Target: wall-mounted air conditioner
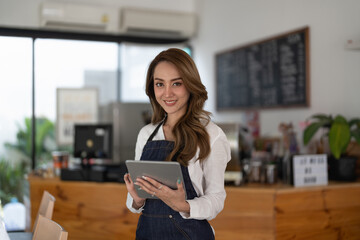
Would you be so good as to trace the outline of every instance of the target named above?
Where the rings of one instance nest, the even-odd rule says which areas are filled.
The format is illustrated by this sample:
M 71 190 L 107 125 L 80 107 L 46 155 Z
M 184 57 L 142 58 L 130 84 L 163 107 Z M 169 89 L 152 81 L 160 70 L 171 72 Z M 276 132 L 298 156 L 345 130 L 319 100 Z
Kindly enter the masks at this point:
M 142 36 L 152 37 L 183 38 L 187 38 L 191 37 L 195 34 L 196 28 L 196 15 L 192 13 L 188 13 L 165 11 L 144 9 L 126 8 L 121 9 L 120 26 L 120 32 L 127 35 Z
M 41 4 L 40 15 L 40 27 L 42 28 L 58 30 L 70 30 L 94 33 L 98 32 L 105 33 L 117 33 L 119 26 L 118 10 L 115 8 L 91 5 L 56 2 L 45 2 Z

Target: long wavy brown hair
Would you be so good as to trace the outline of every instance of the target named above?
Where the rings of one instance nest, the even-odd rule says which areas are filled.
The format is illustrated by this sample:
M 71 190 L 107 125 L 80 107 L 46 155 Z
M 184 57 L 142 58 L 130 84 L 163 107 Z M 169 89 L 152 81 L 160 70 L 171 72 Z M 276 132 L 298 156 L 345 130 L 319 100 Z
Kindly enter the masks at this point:
M 182 118 L 175 124 L 172 131 L 175 138 L 174 149 L 165 160 L 170 161 L 178 151 L 177 161 L 187 167 L 189 161 L 194 157 L 198 148 L 200 149 L 198 160 L 202 161 L 210 154 L 210 147 L 209 136 L 205 128 L 210 120 L 210 112 L 208 112 L 203 109 L 205 101 L 207 100 L 207 92 L 205 87 L 202 83 L 196 65 L 190 56 L 182 50 L 174 48 L 170 48 L 170 49 L 163 51 L 156 56 L 150 64 L 147 72 L 146 83 L 146 93 L 148 96 L 153 109 L 152 123 L 155 124 L 159 123 L 166 117 L 166 113 L 157 101 L 154 92 L 154 71 L 158 63 L 165 61 L 169 62 L 175 65 L 181 77 L 186 88 L 190 93 L 190 95 L 186 112 Z

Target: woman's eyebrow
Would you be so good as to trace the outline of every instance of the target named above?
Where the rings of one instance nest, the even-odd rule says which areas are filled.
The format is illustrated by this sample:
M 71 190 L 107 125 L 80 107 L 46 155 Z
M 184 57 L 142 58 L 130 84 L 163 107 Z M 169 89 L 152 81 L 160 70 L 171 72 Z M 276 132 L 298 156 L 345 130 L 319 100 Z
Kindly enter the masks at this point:
M 182 77 L 178 77 L 178 78 L 171 79 L 170 81 L 173 81 L 182 80 Z M 154 80 L 162 81 L 166 81 L 160 78 L 154 78 Z

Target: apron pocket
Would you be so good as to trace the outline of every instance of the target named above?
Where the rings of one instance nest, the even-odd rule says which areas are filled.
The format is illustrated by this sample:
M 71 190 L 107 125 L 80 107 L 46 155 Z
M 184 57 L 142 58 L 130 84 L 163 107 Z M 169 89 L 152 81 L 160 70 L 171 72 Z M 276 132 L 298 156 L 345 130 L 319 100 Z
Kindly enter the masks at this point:
M 181 227 L 179 223 L 172 217 L 170 217 L 170 220 L 175 226 L 178 230 L 186 239 L 191 240 L 191 239 L 188 235 Z

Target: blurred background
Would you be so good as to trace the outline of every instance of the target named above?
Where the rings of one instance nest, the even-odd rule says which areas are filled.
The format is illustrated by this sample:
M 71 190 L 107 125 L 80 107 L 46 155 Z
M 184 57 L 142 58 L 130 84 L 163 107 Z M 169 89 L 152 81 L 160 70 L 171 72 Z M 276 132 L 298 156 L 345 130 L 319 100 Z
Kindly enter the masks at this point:
M 170 47 L 182 48 L 191 55 L 198 67 L 202 80 L 208 91 L 207 110 L 213 113 L 213 120 L 223 128 L 232 142 L 233 158 L 228 167 L 228 171 L 244 171 L 242 160 L 250 158 L 255 148 L 284 156 L 284 151 L 277 152 L 290 137 L 296 144 L 296 153 L 315 153 L 320 151 L 303 145 L 303 132 L 310 116 L 319 113 L 334 115 L 341 114 L 347 119 L 360 118 L 360 80 L 360 2 L 356 0 L 315 0 L 311 1 L 263 0 L 186 0 L 180 1 L 164 0 L 69 0 L 55 1 L 33 0 L 0 0 L 0 185 L 0 198 L 2 207 L 12 201 L 27 204 L 29 192 L 24 176 L 36 169 L 43 176 L 54 174 L 54 156 L 67 157 L 72 164 L 81 161 L 74 156 L 74 124 L 112 124 L 111 155 L 105 158 L 118 165 L 133 157 L 138 130 L 150 120 L 151 109 L 144 91 L 144 85 L 147 66 L 157 53 Z M 216 54 L 304 27 L 309 27 L 309 84 L 308 89 L 309 99 L 308 106 L 220 110 L 216 106 L 217 83 L 216 74 Z M 80 98 L 83 89 L 94 89 L 92 100 Z M 278 127 L 285 123 L 286 132 Z M 326 149 L 319 152 L 330 152 Z

